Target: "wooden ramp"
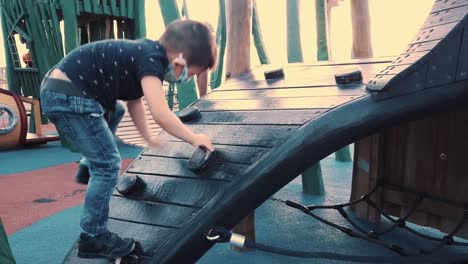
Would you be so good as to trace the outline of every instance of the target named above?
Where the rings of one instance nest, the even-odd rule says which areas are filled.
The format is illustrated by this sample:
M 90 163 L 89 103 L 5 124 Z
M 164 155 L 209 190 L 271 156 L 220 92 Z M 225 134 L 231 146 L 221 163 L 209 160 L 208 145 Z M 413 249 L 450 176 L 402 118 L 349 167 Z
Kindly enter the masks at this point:
M 213 244 L 204 237 L 213 226 L 233 227 L 249 213 L 302 172 L 306 168 L 346 145 L 388 127 L 423 117 L 435 112 L 458 108 L 466 103 L 468 96 L 468 76 L 457 72 L 466 68 L 468 49 L 468 36 L 464 30 L 466 26 L 467 1 L 460 1 L 448 7 L 444 1 L 436 1 L 434 9 L 428 19 L 432 22 L 424 30 L 437 32 L 427 38 L 416 38 L 405 52 L 398 59 L 391 61 L 352 61 L 345 63 L 292 64 L 284 67 L 284 79 L 265 80 L 264 72 L 272 66 L 261 66 L 239 76 L 195 103 L 201 111 L 201 119 L 187 125 L 196 132 L 210 135 L 217 150 L 217 162 L 198 175 L 187 169 L 188 159 L 195 149 L 162 131 L 160 137 L 168 143 L 165 149 L 145 149 L 121 177 L 138 175 L 146 185 L 141 191 L 125 197 L 116 191 L 111 198 L 109 228 L 122 236 L 135 238 L 139 244 L 137 251 L 142 263 L 192 263 L 201 257 Z M 350 67 L 359 67 L 364 77 L 364 84 L 338 86 L 335 82 L 334 75 Z M 443 69 L 456 63 L 451 74 L 458 77 L 434 82 L 425 82 L 435 76 L 428 71 L 434 67 Z M 444 15 L 445 10 L 463 12 L 455 22 L 437 22 L 433 17 Z M 66 258 L 64 263 L 104 263 L 77 259 L 75 244 Z M 447 49 L 451 49 L 451 62 L 437 60 L 437 54 L 447 54 Z M 377 76 L 369 86 L 365 85 Z M 387 89 L 386 83 L 392 84 Z

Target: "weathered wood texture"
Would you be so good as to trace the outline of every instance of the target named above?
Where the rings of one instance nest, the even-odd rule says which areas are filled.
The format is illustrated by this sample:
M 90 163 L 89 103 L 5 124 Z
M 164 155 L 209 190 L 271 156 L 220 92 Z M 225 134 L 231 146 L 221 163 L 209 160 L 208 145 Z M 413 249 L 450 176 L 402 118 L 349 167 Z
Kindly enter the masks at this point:
M 159 135 L 165 146 L 157 149 L 146 148 L 121 177 L 137 174 L 146 184 L 144 190 L 133 194 L 126 199 L 116 191 L 112 198 L 112 208 L 126 208 L 111 211 L 112 222 L 114 227 L 139 224 L 155 230 L 156 234 L 154 239 L 159 241 L 146 240 L 144 235 L 141 242 L 146 255 L 152 254 L 162 240 L 166 239 L 167 233 L 175 232 L 196 213 L 204 208 L 211 199 L 226 191 L 228 184 L 238 181 L 249 166 L 259 160 L 273 148 L 283 143 L 300 126 L 342 104 L 357 99 L 365 94 L 364 85 L 340 87 L 334 84 L 334 72 L 345 70 L 355 64 L 332 65 L 323 64 L 319 66 L 299 65 L 292 65 L 285 68 L 284 86 L 260 87 L 247 82 L 240 86 L 238 81 L 245 73 L 227 82 L 227 88 L 222 87 L 210 93 L 194 104 L 201 111 L 201 119 L 186 123 L 193 131 L 209 135 L 217 150 L 215 164 L 201 173 L 197 174 L 187 169 L 187 163 L 195 148 L 163 131 Z M 118 129 L 118 136 L 126 142 L 134 143 L 140 138 L 132 128 L 132 121 L 127 115 Z M 383 68 L 388 61 L 371 61 L 360 65 L 365 76 L 370 76 Z M 155 134 L 161 131 L 148 115 L 149 122 Z M 294 85 L 300 75 L 303 83 L 310 85 L 298 88 Z M 311 86 L 328 78 L 326 82 L 329 86 Z M 263 76 L 263 67 L 250 71 Z M 133 227 L 136 231 L 145 229 L 138 225 Z M 157 232 L 166 232 L 160 239 Z M 314 74 L 308 74 L 313 67 Z M 272 66 L 264 66 L 266 70 Z
M 347 69 L 351 66 L 362 66 L 363 76 L 370 76 L 386 66 L 387 61 L 370 61 L 359 64 L 348 63 L 332 65 L 322 63 L 317 65 L 293 65 L 285 67 L 285 77 L 282 81 L 284 86 L 261 87 L 251 83 L 240 84 L 238 80 L 242 75 L 227 82 L 227 89 L 221 87 L 194 104 L 200 109 L 201 119 L 186 123 L 194 132 L 209 134 L 217 150 L 214 163 L 201 173 L 194 173 L 187 168 L 187 163 L 195 148 L 161 130 L 153 120 L 147 109 L 147 119 L 154 134 L 159 134 L 164 146 L 156 149 L 146 148 L 132 163 L 121 177 L 136 175 L 144 182 L 144 188 L 126 197 L 115 191 L 111 199 L 111 207 L 109 228 L 123 236 L 134 237 L 139 242 L 140 254 L 147 257 L 162 253 L 161 249 L 166 243 L 184 236 L 197 216 L 206 213 L 215 201 L 220 201 L 233 186 L 242 182 L 245 171 L 260 160 L 274 148 L 283 144 L 298 128 L 323 115 L 341 104 L 347 103 L 365 95 L 364 85 L 359 85 L 342 87 L 334 85 L 334 73 Z M 125 142 L 132 144 L 145 144 L 135 129 L 130 117 L 126 115 L 117 131 L 117 135 Z M 76 248 L 73 248 L 66 263 L 76 263 Z M 261 67 L 250 71 L 246 75 L 264 74 Z M 299 75 L 304 85 L 300 87 L 294 87 Z M 326 79 L 327 86 L 314 85 Z M 302 74 L 309 71 L 312 67 L 315 74 Z M 272 66 L 264 66 L 266 70 Z M 232 86 L 231 81 L 238 84 Z
M 417 193 L 424 193 L 442 200 L 450 201 L 450 203 L 444 203 L 428 199 L 424 201 L 409 221 L 425 226 L 429 226 L 450 234 L 463 216 L 464 208 L 468 203 L 468 195 L 465 190 L 468 183 L 466 176 L 468 151 L 468 110 L 433 115 L 425 119 L 408 123 L 388 129 L 377 135 L 371 137 L 372 146 L 368 146 L 372 151 L 372 156 L 365 157 L 361 155 L 357 158 L 353 183 L 353 190 L 352 199 L 367 193 L 376 183 L 381 178 L 385 184 L 397 187 L 379 193 L 374 197 L 385 210 L 394 216 L 404 217 L 417 197 L 415 194 L 400 192 L 405 189 L 411 190 Z M 375 212 L 367 207 L 362 205 L 354 208 L 358 214 L 372 220 L 376 219 Z M 459 232 L 458 236 L 468 237 L 468 228 L 466 227 Z

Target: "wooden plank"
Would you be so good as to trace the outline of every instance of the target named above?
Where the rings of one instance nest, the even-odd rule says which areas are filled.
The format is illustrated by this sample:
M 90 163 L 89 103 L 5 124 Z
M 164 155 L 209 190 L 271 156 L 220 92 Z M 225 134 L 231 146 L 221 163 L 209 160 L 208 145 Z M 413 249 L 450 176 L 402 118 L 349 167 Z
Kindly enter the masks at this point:
M 418 52 L 425 51 L 429 51 L 433 49 L 440 41 L 441 40 L 435 40 L 433 41 L 425 42 L 421 43 L 409 44 L 407 48 L 403 53 L 404 54 Z
M 248 125 L 203 125 L 187 124 L 188 127 L 192 129 L 196 133 L 200 133 L 208 135 L 214 144 L 237 145 L 261 147 L 274 147 L 283 142 L 291 133 L 298 128 L 295 126 L 284 126 L 264 125 L 260 126 Z M 175 141 L 181 141 L 170 135 L 164 131 L 160 135 L 160 139 Z
M 213 179 L 211 180 L 230 181 L 236 176 L 240 175 L 247 165 L 230 163 L 219 163 L 211 164 L 207 169 L 200 173 L 195 173 L 188 168 L 188 159 L 180 159 L 159 157 L 141 156 L 127 169 L 127 173 L 149 174 L 158 175 L 163 175 L 180 178 L 190 178 L 202 180 Z
M 468 3 L 467 1 L 467 5 L 458 7 L 456 8 L 452 8 L 442 12 L 436 12 L 429 15 L 426 19 L 422 27 L 422 28 L 426 28 L 436 26 L 443 24 L 455 22 L 460 20 L 464 17 L 467 12 L 468 14 Z
M 418 30 L 420 31 L 415 35 L 415 36 L 410 43 L 412 44 L 417 43 L 429 41 L 431 41 L 444 38 L 458 23 L 459 22 L 455 22 L 453 23 L 444 24 L 439 26 Z
M 306 110 L 275 110 L 243 111 L 203 111 L 200 118 L 194 121 L 199 124 L 220 124 L 231 125 L 238 124 L 251 125 L 255 124 L 260 125 L 267 125 L 271 124 L 282 125 L 301 125 L 310 120 L 326 112 L 329 109 L 310 109 Z M 190 120 L 184 123 L 192 123 Z
M 144 189 L 140 192 L 137 192 L 129 197 L 148 201 L 188 206 L 196 208 L 201 208 L 217 193 L 225 186 L 225 182 L 194 179 L 178 178 L 155 175 L 150 175 L 136 174 L 140 179 L 144 181 L 145 185 Z M 134 174 L 125 173 L 120 177 L 123 177 Z M 116 196 L 121 196 L 116 190 L 114 194 Z
M 222 162 L 247 164 L 251 164 L 258 160 L 262 156 L 270 150 L 270 148 L 266 148 L 245 146 L 216 145 L 215 145 L 216 151 L 215 155 L 218 162 Z M 185 142 L 171 142 L 160 148 L 148 148 L 143 151 L 140 155 L 147 156 L 170 157 L 179 158 L 190 158 L 196 148 Z
M 430 13 L 440 12 L 441 11 L 449 9 L 454 8 L 465 5 L 468 5 L 468 0 L 455 0 L 451 1 L 445 0 L 444 1 L 440 0 L 438 1 L 436 1 L 431 10 Z
M 361 96 L 328 96 L 326 97 L 317 97 L 295 98 L 273 98 L 255 99 L 233 100 L 209 100 L 201 99 L 193 105 L 197 107 L 201 110 L 270 110 L 277 109 L 275 110 L 284 109 L 314 109 L 333 108 L 356 99 Z
M 362 71 L 363 79 L 363 83 L 367 83 L 376 73 L 385 67 L 388 63 L 376 63 L 372 64 L 348 65 L 324 65 L 312 67 L 311 65 L 289 66 L 283 68 L 285 78 L 283 79 L 265 80 L 264 72 L 279 67 L 274 65 L 262 66 L 243 73 L 236 78 L 228 81 L 219 89 L 228 90 L 236 90 L 242 88 L 276 88 L 299 87 L 305 87 L 336 86 L 335 78 L 335 74 L 348 70 L 358 68 Z
M 293 88 L 264 89 L 248 89 L 228 90 L 218 89 L 209 93 L 203 98 L 207 100 L 228 99 L 245 99 L 270 98 L 293 98 L 297 97 L 338 96 L 362 95 L 365 94 L 365 85 L 354 85 L 352 86 L 341 86 L 315 87 Z
M 179 206 L 141 200 L 133 200 L 118 196 L 113 196 L 109 205 L 109 218 L 130 221 L 137 223 L 166 227 L 179 228 L 191 218 L 199 209 L 183 206 Z

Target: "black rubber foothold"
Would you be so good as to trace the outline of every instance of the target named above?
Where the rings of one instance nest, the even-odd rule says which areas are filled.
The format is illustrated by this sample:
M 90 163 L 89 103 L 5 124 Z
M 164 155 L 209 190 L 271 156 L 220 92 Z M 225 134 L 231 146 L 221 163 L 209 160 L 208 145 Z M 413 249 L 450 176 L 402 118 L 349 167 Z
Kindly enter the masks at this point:
M 284 73 L 283 68 L 278 68 L 280 69 L 269 70 L 271 71 L 264 71 L 265 79 L 277 79 L 284 78 Z
M 201 116 L 198 108 L 194 106 L 190 106 L 185 108 L 179 112 L 179 117 L 181 121 L 185 122 L 192 121 L 197 119 Z
M 207 149 L 203 147 L 198 147 L 194 152 L 189 160 L 188 164 L 188 168 L 193 171 L 196 172 L 200 172 L 207 168 L 210 163 L 213 159 L 214 157 L 214 153 Z
M 349 70 L 341 72 L 335 74 L 335 80 L 338 85 L 344 85 L 362 83 L 362 74 L 361 70 L 354 68 Z
M 119 178 L 117 185 L 117 191 L 121 194 L 125 196 L 127 196 L 136 193 L 140 191 L 144 188 L 144 183 L 142 179 L 135 175 L 127 175 Z

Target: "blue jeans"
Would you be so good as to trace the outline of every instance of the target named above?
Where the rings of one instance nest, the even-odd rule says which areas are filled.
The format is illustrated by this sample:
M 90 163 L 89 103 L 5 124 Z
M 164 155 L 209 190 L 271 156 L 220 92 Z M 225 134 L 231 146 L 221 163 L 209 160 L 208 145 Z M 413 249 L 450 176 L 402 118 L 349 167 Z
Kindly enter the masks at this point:
M 116 104 L 116 110 L 111 113 L 109 120 L 105 119 L 105 110 L 96 100 L 79 96 L 72 96 L 49 90 L 48 87 L 70 86 L 74 84 L 64 81 L 45 77 L 40 92 L 42 110 L 44 114 L 56 127 L 61 137 L 65 137 L 76 146 L 84 158 L 85 162 L 89 163 L 90 179 L 87 188 L 84 207 L 80 223 L 83 232 L 93 236 L 107 232 L 107 226 L 109 210 L 109 201 L 116 184 L 121 168 L 121 160 L 114 134 L 117 127 L 124 114 L 125 110 L 121 104 Z

